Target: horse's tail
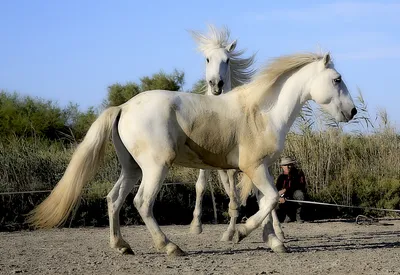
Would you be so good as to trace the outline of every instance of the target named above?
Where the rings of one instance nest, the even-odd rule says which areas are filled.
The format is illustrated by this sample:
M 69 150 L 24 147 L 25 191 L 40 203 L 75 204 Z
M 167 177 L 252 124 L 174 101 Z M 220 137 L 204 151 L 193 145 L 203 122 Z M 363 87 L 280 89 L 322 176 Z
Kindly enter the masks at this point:
M 74 208 L 79 200 L 84 186 L 94 175 L 104 154 L 106 143 L 111 133 L 112 126 L 114 121 L 119 114 L 121 109 L 120 107 L 110 107 L 103 112 L 90 127 L 84 139 L 79 145 L 74 153 L 70 162 L 63 176 L 51 193 L 45 200 L 28 214 L 27 222 L 37 228 L 49 228 L 62 225 L 66 220 L 71 212 Z
M 239 186 L 240 192 L 240 199 L 241 205 L 246 205 L 246 202 L 248 197 L 254 186 L 251 180 L 247 175 L 243 173 L 241 180 L 238 186 Z

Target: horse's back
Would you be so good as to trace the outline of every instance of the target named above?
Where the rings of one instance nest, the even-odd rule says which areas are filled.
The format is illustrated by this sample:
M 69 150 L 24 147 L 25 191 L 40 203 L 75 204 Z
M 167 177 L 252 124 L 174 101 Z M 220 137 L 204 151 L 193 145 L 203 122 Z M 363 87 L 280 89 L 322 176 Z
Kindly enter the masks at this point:
M 153 154 L 168 156 L 172 155 L 181 165 L 199 167 L 214 167 L 221 163 L 227 168 L 231 168 L 226 162 L 227 155 L 237 144 L 235 123 L 230 117 L 228 108 L 223 107 L 226 101 L 199 95 L 159 90 L 145 92 L 136 96 L 122 106 L 122 113 L 119 128 L 121 138 L 133 155 L 139 156 L 145 149 Z M 204 166 L 204 161 L 209 165 Z

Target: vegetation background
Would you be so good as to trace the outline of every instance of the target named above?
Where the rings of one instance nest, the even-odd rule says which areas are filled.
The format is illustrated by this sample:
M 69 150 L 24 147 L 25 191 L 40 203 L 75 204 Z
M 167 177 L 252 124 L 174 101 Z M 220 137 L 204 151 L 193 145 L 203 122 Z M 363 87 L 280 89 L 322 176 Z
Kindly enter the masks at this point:
M 370 118 L 367 106 L 360 91 L 357 100 L 358 114 L 350 126 L 338 124 L 315 106 L 306 105 L 287 138 L 286 147 L 283 154 L 295 157 L 306 174 L 309 200 L 348 205 L 396 209 L 400 208 L 400 133 L 392 125 L 385 110 L 380 110 L 376 118 Z M 82 111 L 77 104 L 72 103 L 62 108 L 52 101 L 24 96 L 6 91 L 0 91 L 0 193 L 13 192 L 51 190 L 62 176 L 75 148 L 99 113 L 108 106 L 120 105 L 142 91 L 154 89 L 164 89 L 184 92 L 181 88 L 184 82 L 184 73 L 176 70 L 169 74 L 161 71 L 151 76 L 141 78 L 139 83 L 129 82 L 125 84 L 117 83 L 108 87 L 108 94 L 102 105 Z M 165 185 L 158 196 L 155 206 L 155 215 L 160 224 L 187 224 L 191 222 L 195 199 L 195 184 L 199 170 L 175 166 L 171 169 L 165 183 L 184 183 Z M 119 176 L 120 168 L 110 141 L 104 162 L 96 176 L 88 186 L 79 206 L 65 226 L 101 226 L 108 225 L 107 209 L 105 197 Z M 43 193 L 0 194 L 0 230 L 14 230 L 28 227 L 24 222 L 25 215 L 49 194 Z M 314 219 L 340 217 L 353 217 L 359 214 L 377 216 L 388 215 L 383 212 L 365 211 L 332 207 L 306 206 L 306 219 Z M 218 218 L 218 222 L 228 222 L 227 208 L 228 199 L 223 190 L 216 173 L 212 173 L 210 182 L 214 187 Z M 121 211 L 121 224 L 142 224 L 141 219 L 133 205 L 133 195 L 129 195 Z M 204 201 L 203 222 L 212 222 L 214 217 L 210 192 L 207 191 Z M 246 208 L 241 209 L 242 215 L 252 215 L 258 208 L 255 198 L 249 198 Z M 189 92 L 201 93 L 205 82 L 200 79 Z M 279 168 L 277 164 L 271 169 L 275 177 L 279 174 Z

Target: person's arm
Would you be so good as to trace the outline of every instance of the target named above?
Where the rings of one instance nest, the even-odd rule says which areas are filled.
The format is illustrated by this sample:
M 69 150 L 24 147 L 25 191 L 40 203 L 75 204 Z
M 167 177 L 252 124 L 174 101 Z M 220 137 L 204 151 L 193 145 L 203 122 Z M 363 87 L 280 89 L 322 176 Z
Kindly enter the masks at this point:
M 282 193 L 283 190 L 283 193 L 287 190 L 283 189 L 284 179 L 283 175 L 282 174 L 278 176 L 276 184 L 276 187 L 279 192 L 280 196 Z
M 284 179 L 282 175 L 283 174 L 279 175 L 276 183 L 276 186 L 280 196 L 282 196 L 279 199 L 279 203 L 285 203 L 285 198 L 283 196 L 286 191 L 286 189 L 283 189 L 283 187 Z
M 304 172 L 301 169 L 299 172 L 300 180 L 300 182 L 301 190 L 305 192 L 306 192 L 306 186 L 307 186 Z

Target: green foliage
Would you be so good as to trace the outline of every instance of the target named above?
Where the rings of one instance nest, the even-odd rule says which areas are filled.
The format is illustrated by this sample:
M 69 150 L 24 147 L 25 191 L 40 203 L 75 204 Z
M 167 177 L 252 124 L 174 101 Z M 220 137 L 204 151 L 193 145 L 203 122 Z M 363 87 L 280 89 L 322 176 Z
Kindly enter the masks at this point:
M 182 87 L 184 83 L 184 73 L 180 72 L 175 69 L 173 73 L 171 74 L 167 74 L 162 71 L 158 73 L 154 74 L 150 77 L 143 77 L 140 79 L 141 83 L 141 91 L 155 90 L 159 89 L 162 90 L 179 91 Z
M 132 82 L 128 82 L 127 84 L 123 85 L 122 85 L 118 83 L 112 85 L 108 87 L 107 101 L 103 104 L 108 107 L 113 106 L 118 106 L 124 103 L 130 99 L 134 96 L 141 92 L 140 88 L 137 84 Z
M 34 138 L 32 137 L 45 138 L 51 140 L 61 140 L 74 141 L 82 139 L 90 125 L 93 123 L 97 115 L 94 108 L 90 108 L 85 112 L 81 112 L 76 104 L 69 104 L 64 110 L 51 101 L 46 101 L 39 98 L 34 98 L 27 96 L 23 97 L 15 93 L 11 94 L 3 91 L 0 94 L 0 139 L 7 139 L 13 136 L 24 138 Z
M 149 77 L 147 76 L 140 78 L 140 84 L 129 82 L 124 85 L 117 83 L 112 85 L 108 87 L 107 99 L 103 103 L 103 107 L 118 106 L 126 102 L 133 97 L 141 92 L 152 90 L 163 90 L 180 91 L 184 83 L 184 73 L 174 70 L 174 72 L 170 74 L 167 74 L 162 71 L 156 73 Z
M 206 89 L 206 83 L 205 79 L 201 79 L 197 81 L 193 86 L 191 92 L 197 94 L 205 94 L 207 90 Z
M 93 122 L 94 122 L 98 115 L 94 107 L 89 107 L 87 111 L 83 112 L 79 111 L 77 104 L 70 103 L 64 110 L 67 115 L 67 124 L 70 131 L 66 135 L 66 137 L 70 137 L 70 141 L 79 141 L 83 139 L 87 131 Z
M 22 97 L 15 93 L 11 95 L 3 91 L 0 94 L 0 136 L 7 137 L 14 135 L 22 137 L 45 136 L 50 139 L 56 139 L 60 137 L 60 132 L 65 131 L 66 117 L 64 112 L 57 106 L 53 102 L 40 99 L 36 99 L 28 96 L 26 97 Z
M 392 179 L 372 180 L 367 178 L 363 178 L 358 182 L 356 184 L 357 192 L 354 194 L 355 196 L 354 200 L 362 206 L 368 207 L 372 207 L 394 209 L 399 209 L 400 205 L 400 179 Z

